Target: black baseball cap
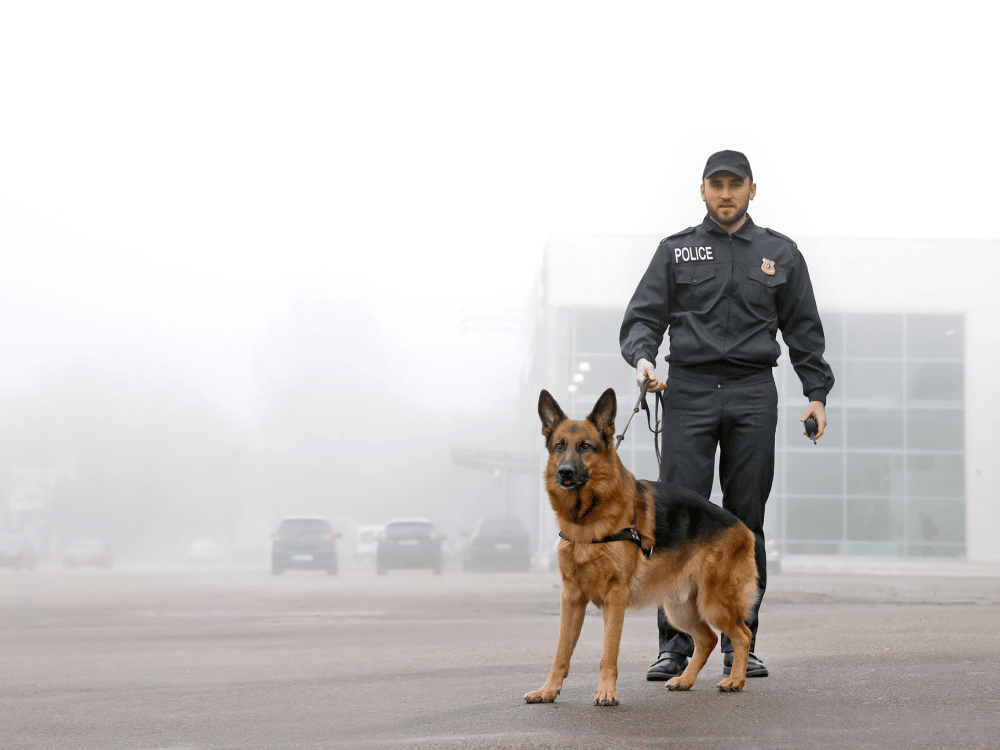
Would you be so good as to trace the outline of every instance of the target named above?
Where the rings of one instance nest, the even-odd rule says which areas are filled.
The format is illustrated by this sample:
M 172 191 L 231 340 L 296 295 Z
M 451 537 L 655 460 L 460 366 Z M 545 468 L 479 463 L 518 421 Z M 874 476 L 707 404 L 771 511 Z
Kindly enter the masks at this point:
M 717 172 L 726 171 L 733 173 L 744 179 L 753 180 L 752 171 L 747 158 L 743 153 L 731 150 L 724 150 L 714 153 L 709 157 L 703 175 L 704 179 Z

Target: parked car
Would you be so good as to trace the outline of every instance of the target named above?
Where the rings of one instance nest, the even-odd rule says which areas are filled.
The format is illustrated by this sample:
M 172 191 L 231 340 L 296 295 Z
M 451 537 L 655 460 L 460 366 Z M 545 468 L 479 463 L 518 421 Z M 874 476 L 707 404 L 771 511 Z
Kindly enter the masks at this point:
M 25 534 L 14 532 L 0 532 L 0 567 L 9 567 L 18 570 L 33 570 L 37 562 L 38 555 L 33 543 Z
M 109 570 L 112 566 L 112 555 L 109 543 L 105 540 L 95 536 L 84 536 L 74 541 L 67 549 L 63 557 L 63 568 L 70 569 L 85 566 L 93 566 Z
M 364 563 L 370 563 L 375 560 L 378 544 L 378 536 L 385 527 L 382 525 L 359 525 L 356 530 L 355 537 L 355 556 L 358 561 Z
M 298 516 L 285 518 L 281 521 L 277 530 L 272 536 L 272 550 L 271 565 L 273 575 L 282 575 L 286 569 L 324 569 L 330 576 L 338 573 L 338 562 L 336 540 L 342 534 L 333 532 L 329 519 L 318 517 Z
M 468 571 L 503 570 L 531 571 L 531 552 L 530 535 L 520 520 L 513 518 L 507 519 L 479 519 L 470 537 L 468 545 L 463 549 L 462 561 L 463 569 Z
M 189 563 L 200 565 L 213 565 L 222 562 L 222 553 L 214 538 L 199 538 L 194 540 L 189 544 L 185 554 L 185 560 Z
M 442 544 L 445 537 L 439 534 L 433 524 L 427 518 L 402 518 L 389 521 L 379 536 L 376 557 L 376 570 L 379 575 L 385 575 L 391 568 L 431 568 L 437 576 L 443 573 L 444 559 Z

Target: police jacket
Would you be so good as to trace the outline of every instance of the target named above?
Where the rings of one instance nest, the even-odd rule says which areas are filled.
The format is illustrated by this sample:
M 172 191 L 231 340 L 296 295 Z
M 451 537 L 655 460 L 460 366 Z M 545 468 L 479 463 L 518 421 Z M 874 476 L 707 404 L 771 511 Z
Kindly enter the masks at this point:
M 665 359 L 674 371 L 694 371 L 732 380 L 775 368 L 781 350 L 775 335 L 780 329 L 807 399 L 825 402 L 834 382 L 833 372 L 823 357 L 825 341 L 806 264 L 794 241 L 772 230 L 755 226 L 748 215 L 742 227 L 731 236 L 707 215 L 701 224 L 668 237 L 660 243 L 627 308 L 620 331 L 621 353 L 632 367 L 642 357 L 654 363 L 664 332 L 669 331 L 669 352 Z

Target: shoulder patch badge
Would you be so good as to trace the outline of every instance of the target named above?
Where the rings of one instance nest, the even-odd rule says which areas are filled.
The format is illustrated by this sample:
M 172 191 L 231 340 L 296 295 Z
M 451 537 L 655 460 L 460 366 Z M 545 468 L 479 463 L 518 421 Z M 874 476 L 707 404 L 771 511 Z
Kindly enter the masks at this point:
M 765 274 L 773 276 L 776 272 L 775 261 L 764 258 L 763 257 L 762 262 L 761 269 Z

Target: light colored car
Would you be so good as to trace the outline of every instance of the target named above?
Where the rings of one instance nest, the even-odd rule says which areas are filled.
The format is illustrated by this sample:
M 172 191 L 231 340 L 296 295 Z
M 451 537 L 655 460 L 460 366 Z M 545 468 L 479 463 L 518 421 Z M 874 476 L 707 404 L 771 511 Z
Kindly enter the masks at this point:
M 222 554 L 216 542 L 213 538 L 199 538 L 192 541 L 189 545 L 185 553 L 185 560 L 190 563 L 197 564 L 216 564 L 222 561 Z
M 63 555 L 63 562 L 64 568 L 71 569 L 84 566 L 93 566 L 109 570 L 112 566 L 112 555 L 108 542 L 96 536 L 84 536 L 74 541 Z
M 356 530 L 355 537 L 355 556 L 359 562 L 372 562 L 375 558 L 377 552 L 379 535 L 384 529 L 384 525 L 379 524 L 375 525 L 359 525 Z

